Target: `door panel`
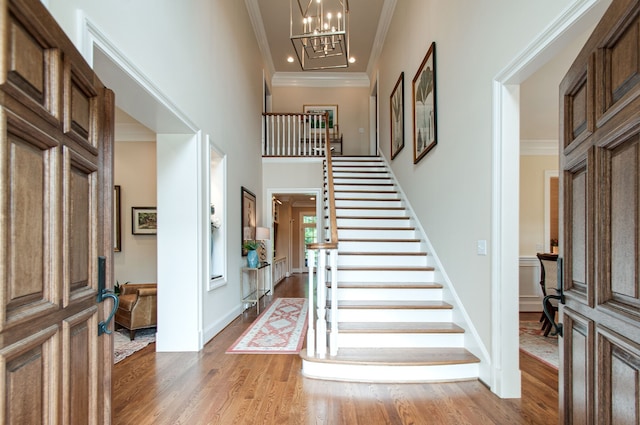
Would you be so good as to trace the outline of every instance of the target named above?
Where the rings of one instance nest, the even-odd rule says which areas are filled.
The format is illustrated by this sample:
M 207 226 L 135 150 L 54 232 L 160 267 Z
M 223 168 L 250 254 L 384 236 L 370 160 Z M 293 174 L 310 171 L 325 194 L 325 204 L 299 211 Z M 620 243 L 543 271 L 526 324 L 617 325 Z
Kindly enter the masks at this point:
M 614 0 L 582 50 L 560 85 L 561 107 L 560 179 L 561 191 L 561 254 L 564 258 L 565 305 L 559 308 L 564 334 L 561 340 L 560 389 L 561 422 L 569 424 L 638 424 L 640 417 L 638 401 L 640 394 L 640 208 L 640 62 L 640 0 Z
M 564 413 L 564 423 L 585 424 L 593 424 L 595 412 L 593 402 L 594 378 L 593 356 L 595 347 L 593 335 L 593 322 L 566 307 L 564 311 L 564 347 L 570 346 L 571 350 L 564 355 L 563 374 L 565 381 L 565 388 L 564 401 L 566 407 Z
M 601 368 L 598 394 L 600 402 L 599 411 L 599 424 L 636 424 L 640 422 L 640 413 L 638 403 L 640 396 L 638 385 L 640 381 L 640 344 L 606 328 L 602 327 L 598 329 L 598 340 L 600 363 Z
M 110 423 L 110 380 L 113 357 L 111 336 L 98 336 L 98 323 L 106 317 L 108 306 L 97 304 L 97 256 L 107 257 L 106 283 L 113 287 L 112 259 L 113 123 L 114 105 L 113 94 L 105 88 L 39 0 L 0 0 L 0 105 L 0 244 L 4 255 L 0 257 L 0 364 L 4 376 L 0 390 L 0 413 L 5 423 L 36 423 L 93 424 Z

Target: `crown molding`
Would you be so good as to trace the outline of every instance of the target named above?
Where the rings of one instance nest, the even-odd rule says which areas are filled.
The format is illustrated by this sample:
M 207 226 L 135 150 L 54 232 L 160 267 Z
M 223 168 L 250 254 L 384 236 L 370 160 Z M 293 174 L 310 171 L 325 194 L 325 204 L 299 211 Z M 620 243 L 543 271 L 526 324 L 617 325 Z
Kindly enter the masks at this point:
M 525 140 L 520 140 L 520 156 L 559 156 L 559 145 L 558 140 L 552 139 L 553 140 L 537 139 L 529 139 Z
M 272 86 L 309 87 L 370 87 L 370 79 L 366 73 L 334 72 L 278 72 L 273 75 L 272 82 Z
M 375 67 L 382 52 L 387 33 L 391 23 L 397 2 L 397 0 L 385 0 L 382 9 L 375 38 L 372 47 L 367 68 L 367 75 L 371 76 Z
M 251 23 L 253 28 L 260 51 L 270 75 L 275 75 L 275 68 L 268 43 L 266 32 L 264 28 L 263 21 L 257 0 L 245 0 L 246 5 Z

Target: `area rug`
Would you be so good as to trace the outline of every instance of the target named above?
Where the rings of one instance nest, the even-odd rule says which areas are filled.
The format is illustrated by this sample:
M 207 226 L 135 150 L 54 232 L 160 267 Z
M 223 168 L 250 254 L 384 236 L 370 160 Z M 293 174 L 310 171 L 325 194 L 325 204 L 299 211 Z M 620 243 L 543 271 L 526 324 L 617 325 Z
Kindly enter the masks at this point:
M 263 312 L 226 352 L 231 353 L 262 354 L 297 354 L 301 350 L 307 325 L 308 301 L 303 298 L 277 298 L 267 310 Z
M 535 321 L 520 321 L 520 327 L 519 331 L 520 337 L 520 349 L 556 369 L 559 367 L 559 361 L 558 340 L 557 336 L 549 336 L 545 337 L 544 333 L 541 329 L 542 323 Z
M 114 365 L 132 354 L 144 348 L 151 343 L 154 343 L 156 338 L 156 328 L 149 328 L 147 329 L 143 329 L 136 331 L 134 340 L 132 342 L 130 339 L 128 330 L 124 329 L 120 329 L 114 332 L 113 331 L 114 339 Z

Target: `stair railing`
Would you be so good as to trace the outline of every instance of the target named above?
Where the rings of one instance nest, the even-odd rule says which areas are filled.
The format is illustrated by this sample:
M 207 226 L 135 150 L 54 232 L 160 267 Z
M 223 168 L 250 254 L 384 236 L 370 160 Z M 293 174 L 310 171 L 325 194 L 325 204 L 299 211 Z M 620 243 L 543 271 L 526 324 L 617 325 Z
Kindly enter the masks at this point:
M 309 113 L 263 113 L 263 133 L 262 156 L 291 157 L 321 157 L 325 155 L 327 143 L 330 135 L 326 124 L 328 120 L 328 112 L 319 114 Z
M 326 234 L 322 225 L 321 240 L 325 242 L 308 244 L 309 286 L 309 324 L 307 336 L 307 354 L 322 357 L 326 356 L 328 344 L 330 355 L 336 355 L 338 350 L 337 344 L 338 340 L 338 324 L 337 293 L 338 289 L 337 274 L 337 259 L 338 237 L 331 155 L 330 149 L 324 151 L 325 157 L 324 177 L 325 181 L 326 195 L 324 199 L 324 209 L 327 213 Z M 330 278 L 331 284 L 331 323 L 329 337 L 327 342 L 327 323 L 326 319 L 327 301 L 327 283 Z M 317 257 L 317 266 L 316 281 L 314 292 L 314 272 Z M 315 291 L 316 297 L 316 309 L 314 309 L 313 295 Z M 328 138 L 328 128 L 325 134 Z M 327 259 L 330 263 L 327 268 Z

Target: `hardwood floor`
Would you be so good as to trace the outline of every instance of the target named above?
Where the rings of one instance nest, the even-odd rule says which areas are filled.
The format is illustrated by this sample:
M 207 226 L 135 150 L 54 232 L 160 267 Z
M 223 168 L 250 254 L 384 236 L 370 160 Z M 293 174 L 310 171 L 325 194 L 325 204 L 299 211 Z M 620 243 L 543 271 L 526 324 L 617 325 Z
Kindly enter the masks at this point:
M 479 381 L 432 384 L 377 384 L 321 381 L 301 377 L 301 359 L 296 355 L 225 354 L 225 350 L 234 342 L 256 317 L 254 308 L 242 314 L 198 353 L 156 353 L 152 345 L 120 362 L 113 368 L 113 424 L 120 424 L 358 424 L 372 425 L 385 424 L 558 424 L 557 371 L 524 354 L 520 356 L 522 375 L 522 398 L 505 400 L 497 397 Z M 278 284 L 274 297 L 306 297 L 306 275 L 295 275 Z

